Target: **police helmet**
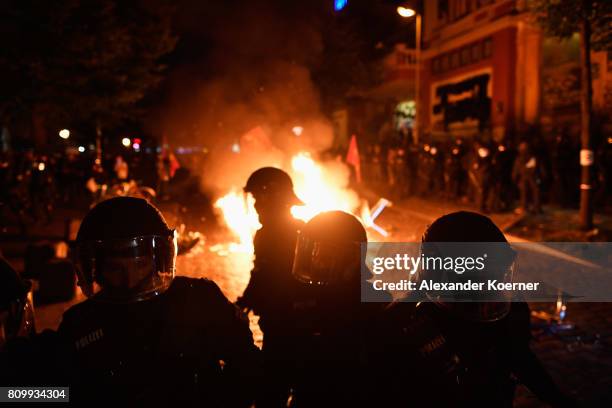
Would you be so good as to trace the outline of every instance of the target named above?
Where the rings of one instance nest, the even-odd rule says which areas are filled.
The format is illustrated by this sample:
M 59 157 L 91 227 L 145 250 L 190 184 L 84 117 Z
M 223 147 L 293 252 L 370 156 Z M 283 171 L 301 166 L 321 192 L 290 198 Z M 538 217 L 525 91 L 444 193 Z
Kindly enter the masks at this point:
M 264 197 L 273 198 L 285 203 L 299 205 L 304 203 L 295 195 L 293 188 L 293 183 L 289 175 L 283 170 L 273 167 L 264 167 L 253 172 L 247 181 L 244 191 L 246 193 L 251 193 L 257 199 Z
M 421 252 L 424 257 L 459 257 L 483 255 L 483 247 L 490 251 L 483 271 L 458 273 L 452 270 L 448 271 L 440 267 L 424 268 L 423 263 L 415 277 L 417 281 L 430 280 L 437 282 L 464 282 L 468 280 L 477 281 L 493 278 L 500 282 L 512 282 L 516 264 L 516 254 L 499 228 L 488 217 L 474 212 L 462 211 L 444 215 L 433 222 L 427 229 L 422 237 Z M 490 294 L 485 291 L 477 291 L 476 294 L 463 291 L 451 292 L 443 292 L 427 291 L 427 298 L 449 313 L 468 320 L 484 322 L 495 321 L 505 317 L 510 311 L 512 292 L 505 292 Z
M 354 282 L 359 273 L 354 269 L 359 269 L 362 258 L 360 245 L 367 242 L 367 234 L 361 222 L 354 216 L 341 211 L 322 212 L 310 220 L 299 234 L 297 242 L 293 268 L 293 274 L 296 279 L 304 283 L 318 285 L 333 285 Z
M 169 228 L 164 218 L 157 208 L 144 199 L 129 197 L 117 197 L 98 203 L 83 219 L 77 235 L 77 270 L 79 278 L 79 284 L 85 294 L 93 299 L 107 302 L 128 303 L 147 299 L 162 293 L 170 286 L 175 274 L 175 264 L 177 252 L 177 233 Z

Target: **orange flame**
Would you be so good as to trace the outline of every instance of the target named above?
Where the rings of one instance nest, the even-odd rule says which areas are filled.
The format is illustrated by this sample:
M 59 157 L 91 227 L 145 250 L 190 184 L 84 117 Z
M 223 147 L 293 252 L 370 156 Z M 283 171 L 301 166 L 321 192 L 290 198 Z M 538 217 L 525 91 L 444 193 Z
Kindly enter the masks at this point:
M 292 157 L 291 168 L 287 169 L 292 178 L 297 196 L 303 201 L 304 205 L 291 207 L 291 213 L 295 218 L 307 221 L 323 211 L 339 210 L 355 214 L 364 218 L 364 210 L 369 215 L 369 209 L 365 205 L 361 210 L 361 214 L 356 214 L 361 203 L 356 193 L 347 188 L 348 172 L 345 165 L 339 162 L 324 164 L 315 161 L 309 152 L 301 152 Z M 255 233 L 260 227 L 252 196 L 248 195 L 246 202 L 242 193 L 233 190 L 216 201 L 215 207 L 221 210 L 225 222 L 238 241 L 227 246 L 215 245 L 211 250 L 225 256 L 230 252 L 253 252 L 252 240 Z
M 214 207 L 221 210 L 225 223 L 239 241 L 236 243 L 230 243 L 227 248 L 221 245 L 216 245 L 209 249 L 222 255 L 227 255 L 227 252 L 238 252 L 253 253 L 253 246 L 252 239 L 256 231 L 261 227 L 254 206 L 254 198 L 250 195 L 244 197 L 242 192 L 238 192 L 234 190 L 215 201 Z
M 341 170 L 327 168 L 315 162 L 309 153 L 301 152 L 292 158 L 290 171 L 295 187 L 295 192 L 305 205 L 301 206 L 293 206 L 291 210 L 293 216 L 304 221 L 308 221 L 316 215 L 324 211 L 339 210 L 351 212 L 358 206 L 359 202 L 357 195 L 342 184 L 343 174 L 338 174 Z

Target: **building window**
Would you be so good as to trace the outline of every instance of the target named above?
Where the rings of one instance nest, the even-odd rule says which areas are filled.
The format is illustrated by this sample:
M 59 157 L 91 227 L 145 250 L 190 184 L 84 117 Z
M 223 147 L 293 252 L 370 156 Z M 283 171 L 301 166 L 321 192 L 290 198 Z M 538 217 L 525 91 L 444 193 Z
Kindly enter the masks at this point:
M 599 79 L 600 73 L 600 64 L 598 63 L 593 63 L 591 69 L 592 80 L 596 80 Z
M 470 63 L 470 49 L 469 47 L 465 47 L 461 49 L 461 64 L 462 66 L 467 65 Z
M 444 72 L 448 70 L 449 68 L 449 56 L 448 54 L 444 54 L 441 59 L 441 71 Z
M 437 74 L 438 73 L 440 72 L 440 58 L 434 58 L 433 60 L 432 67 L 433 73 Z
M 438 19 L 441 20 L 446 20 L 448 16 L 449 6 L 448 0 L 438 0 L 438 9 L 437 7 L 438 15 Z
M 483 7 L 492 3 L 493 3 L 493 0 L 476 0 L 476 7 L 479 8 Z
M 459 66 L 460 58 L 458 50 L 451 53 L 451 68 L 453 69 L 458 67 Z
M 482 55 L 482 44 L 479 42 L 472 44 L 471 49 L 471 58 L 472 62 L 477 62 L 481 59 Z
M 488 38 L 484 40 L 483 45 L 483 57 L 486 58 L 490 57 L 492 54 L 492 39 L 490 38 Z
M 459 20 L 471 12 L 471 0 L 451 0 L 450 11 L 451 21 Z

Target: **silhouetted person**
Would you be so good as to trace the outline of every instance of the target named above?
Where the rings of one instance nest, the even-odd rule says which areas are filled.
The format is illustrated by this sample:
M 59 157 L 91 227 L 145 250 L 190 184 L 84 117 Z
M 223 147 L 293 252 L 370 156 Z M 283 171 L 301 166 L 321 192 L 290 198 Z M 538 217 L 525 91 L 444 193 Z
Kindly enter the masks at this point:
M 513 172 L 513 179 L 519 188 L 520 196 L 520 205 L 517 212 L 521 213 L 527 211 L 529 199 L 531 199 L 533 212 L 537 213 L 541 212 L 540 201 L 540 187 L 538 184 L 538 170 L 539 166 L 538 159 L 526 141 L 522 141 L 518 147 L 518 154 L 515 161 Z
M 372 329 L 370 323 L 377 318 L 385 303 L 362 303 L 362 295 L 375 302 L 388 302 L 392 299 L 387 293 L 375 291 L 366 281 L 372 277 L 370 271 L 361 268 L 363 261 L 360 245 L 367 243 L 366 233 L 360 222 L 352 215 L 338 211 L 320 213 L 309 221 L 298 238 L 293 273 L 303 287 L 293 303 L 297 331 L 295 357 L 297 373 L 293 387 L 293 406 L 300 407 L 332 406 L 336 407 L 369 406 L 368 401 L 376 402 L 377 396 L 370 394 L 368 380 L 377 373 L 371 372 L 364 353 L 368 331 Z
M 61 365 L 66 363 L 62 358 L 65 354 L 55 333 L 48 331 L 36 335 L 33 309 L 28 294 L 31 288 L 30 282 L 22 279 L 6 260 L 0 255 L 0 384 L 15 386 L 39 386 L 66 385 L 66 377 Z
M 218 406 L 249 406 L 252 402 L 257 374 L 259 353 L 253 342 L 246 318 L 225 297 L 213 281 L 175 276 L 175 262 L 177 251 L 177 237 L 175 231 L 169 228 L 160 212 L 144 199 L 121 197 L 107 200 L 94 207 L 84 218 L 77 235 L 79 284 L 88 299 L 65 312 L 58 332 L 69 348 L 67 360 L 72 362 L 71 383 L 71 401 L 90 404 L 103 402 L 136 406 L 178 406 L 193 405 Z
M 485 212 L 489 210 L 488 205 L 493 185 L 492 162 L 492 153 L 490 147 L 483 143 L 478 141 L 474 145 L 475 152 L 472 167 L 474 174 L 477 193 L 477 204 L 480 211 Z
M 260 316 L 259 323 L 263 333 L 263 350 L 266 375 L 265 383 L 258 398 L 258 406 L 285 406 L 289 395 L 289 380 L 292 371 L 290 357 L 293 352 L 293 318 L 290 308 L 295 286 L 291 273 L 298 231 L 304 224 L 291 215 L 291 206 L 302 203 L 294 193 L 292 182 L 288 174 L 278 168 L 266 167 L 254 172 L 247 181 L 244 191 L 253 195 L 256 209 L 262 227 L 256 233 L 254 239 L 254 264 L 249 283 L 238 303 L 240 307 L 253 311 Z
M 380 329 L 378 347 L 385 351 L 376 356 L 381 365 L 375 371 L 385 377 L 378 395 L 384 395 L 382 406 L 398 406 L 408 402 L 415 406 L 512 407 L 517 379 L 542 400 L 554 406 L 572 405 L 560 392 L 536 356 L 529 348 L 530 335 L 530 313 L 528 305 L 521 301 L 510 302 L 507 294 L 498 294 L 491 303 L 471 298 L 462 291 L 443 293 L 426 290 L 425 301 L 418 304 L 398 302 L 389 307 Z M 446 256 L 449 247 L 439 243 L 473 242 L 478 244 L 472 248 L 476 251 L 482 251 L 482 244 L 491 243 L 486 248 L 491 252 L 486 264 L 485 275 L 503 282 L 510 282 L 515 268 L 515 254 L 502 233 L 489 218 L 472 212 L 457 212 L 440 217 L 425 231 L 421 252 L 426 256 Z M 425 280 L 463 282 L 484 276 L 469 272 L 458 274 L 452 270 L 445 275 L 439 268 L 426 269 L 421 268 L 415 277 L 418 286 Z M 471 256 L 470 249 L 462 250 L 461 256 Z
M 444 167 L 444 176 L 446 195 L 448 199 L 456 199 L 461 198 L 463 181 L 463 174 L 462 161 L 464 154 L 463 146 L 461 140 L 457 139 L 453 144 L 451 144 L 445 156 Z
M 491 164 L 492 166 L 492 198 L 491 211 L 501 211 L 508 210 L 513 197 L 514 186 L 512 182 L 513 153 L 507 143 L 502 142 L 496 145 L 494 150 Z

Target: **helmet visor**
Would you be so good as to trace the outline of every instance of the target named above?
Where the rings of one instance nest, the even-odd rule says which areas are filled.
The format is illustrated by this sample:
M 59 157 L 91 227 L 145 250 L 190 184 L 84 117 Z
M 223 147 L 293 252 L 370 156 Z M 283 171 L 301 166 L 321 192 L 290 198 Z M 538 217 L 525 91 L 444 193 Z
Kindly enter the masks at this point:
M 360 253 L 360 247 L 358 243 L 348 243 L 345 245 L 340 245 L 310 238 L 304 234 L 300 233 L 297 240 L 292 275 L 299 281 L 309 284 L 324 285 L 342 283 L 350 281 L 359 265 Z
M 79 278 L 79 284 L 88 297 L 95 295 L 93 298 L 97 300 L 116 303 L 128 303 L 146 299 L 163 292 L 170 286 L 175 274 L 175 264 L 177 252 L 177 234 L 173 231 L 169 236 L 142 236 L 133 238 L 83 242 L 78 248 L 77 271 Z M 100 293 L 95 293 L 95 285 L 101 288 Z

